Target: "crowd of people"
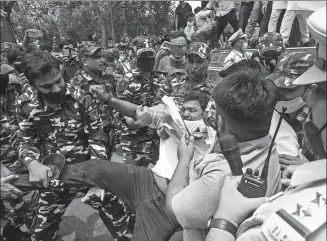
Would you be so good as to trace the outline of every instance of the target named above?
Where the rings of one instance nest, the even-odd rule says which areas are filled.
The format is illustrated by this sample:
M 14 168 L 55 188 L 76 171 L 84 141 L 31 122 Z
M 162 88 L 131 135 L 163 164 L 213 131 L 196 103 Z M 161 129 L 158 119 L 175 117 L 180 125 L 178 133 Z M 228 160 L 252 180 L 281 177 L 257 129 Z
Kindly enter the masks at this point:
M 67 208 L 76 196 L 83 195 L 82 201 L 97 210 L 102 221 L 114 239 L 118 241 L 168 241 L 178 230 L 183 230 L 183 241 L 243 240 L 299 240 L 310 235 L 315 240 L 324 240 L 326 233 L 326 103 L 326 2 L 242 1 L 240 11 L 236 10 L 234 1 L 211 1 L 193 11 L 189 4 L 182 1 L 176 10 L 175 29 L 169 35 L 165 28 L 157 39 L 140 36 L 103 48 L 89 35 L 87 40 L 76 43 L 66 38 L 49 52 L 39 48 L 38 40 L 39 30 L 27 29 L 22 44 L 1 43 L 1 72 L 0 77 L 1 113 L 1 198 L 2 218 L 7 220 L 0 238 L 5 241 L 50 241 L 61 240 L 57 235 L 60 223 Z M 207 78 L 213 49 L 219 46 L 219 39 L 228 22 L 235 31 L 228 41 L 232 48 L 224 63 L 224 69 L 219 72 L 220 80 L 214 87 Z M 303 51 L 291 52 L 287 50 L 292 24 L 296 16 L 299 22 L 303 46 L 308 46 L 309 38 L 316 48 L 316 55 Z M 260 175 L 266 171 L 265 195 L 258 196 L 242 193 L 245 174 L 261 182 Z M 246 50 L 255 26 L 259 21 L 261 33 L 256 44 L 256 52 L 249 54 Z M 112 160 L 112 153 L 122 149 L 123 164 Z M 234 174 L 233 163 L 240 159 L 243 176 Z M 238 143 L 226 151 L 225 145 L 231 147 L 228 138 Z M 279 20 L 281 27 L 276 33 Z

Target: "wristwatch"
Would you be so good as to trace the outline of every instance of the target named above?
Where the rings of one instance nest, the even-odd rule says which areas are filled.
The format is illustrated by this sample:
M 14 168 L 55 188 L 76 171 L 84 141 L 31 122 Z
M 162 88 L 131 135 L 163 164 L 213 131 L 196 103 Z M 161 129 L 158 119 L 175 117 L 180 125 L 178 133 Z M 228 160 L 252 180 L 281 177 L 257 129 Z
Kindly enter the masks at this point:
M 237 229 L 233 224 L 228 221 L 223 219 L 215 218 L 213 216 L 211 217 L 210 217 L 207 224 L 207 228 L 216 228 L 224 230 L 230 233 L 236 238 Z

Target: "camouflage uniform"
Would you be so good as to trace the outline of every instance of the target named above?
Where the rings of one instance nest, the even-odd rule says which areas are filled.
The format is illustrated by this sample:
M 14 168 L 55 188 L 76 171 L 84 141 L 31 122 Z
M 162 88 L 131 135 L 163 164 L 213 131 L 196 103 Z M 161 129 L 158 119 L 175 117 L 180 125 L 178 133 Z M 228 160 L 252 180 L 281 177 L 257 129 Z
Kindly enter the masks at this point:
M 16 109 L 17 99 L 21 92 L 22 86 L 23 84 L 18 77 L 10 73 L 9 80 L 4 101 L 3 99 L 1 104 L 0 131 L 0 143 L 1 163 L 7 167 L 12 173 L 20 173 L 26 171 L 26 167 L 19 162 L 18 157 L 18 148 L 17 133 L 18 127 L 16 119 Z M 28 214 L 30 203 L 30 196 L 26 194 L 22 199 L 5 201 L 4 204 L 4 208 L 3 212 L 4 216 L 8 221 L 4 227 L 3 225 L 3 236 L 4 240 L 15 238 L 18 240 L 24 240 L 30 236 L 28 233 L 22 233 L 19 229 L 24 223 L 28 223 L 31 220 Z M 12 72 L 9 68 L 10 72 Z
M 100 202 L 92 200 L 91 206 L 100 212 L 99 214 L 102 220 L 114 238 L 119 238 L 116 240 L 127 240 L 131 235 L 134 223 L 134 214 L 128 210 L 124 203 L 110 192 L 106 192 L 105 195 L 104 202 Z M 107 72 L 105 71 L 97 81 L 91 77 L 88 73 L 82 70 L 76 72 L 75 77 L 68 82 L 73 86 L 77 86 L 82 89 L 85 93 L 89 93 L 89 87 L 92 85 L 102 85 L 109 92 L 113 92 L 113 95 L 116 96 L 116 82 L 113 74 L 111 71 Z M 97 99 L 94 100 L 99 109 L 99 114 L 103 123 L 106 153 L 107 157 L 104 159 L 110 160 L 113 152 L 114 144 L 115 130 L 113 114 L 113 109 L 109 106 L 101 102 Z M 83 42 L 78 48 L 80 53 L 88 54 L 89 55 L 94 53 L 100 48 L 96 46 L 91 42 Z
M 150 163 L 155 164 L 158 159 L 158 144 L 159 140 L 156 134 L 156 131 L 148 127 L 144 127 L 136 130 L 131 130 L 125 125 L 122 135 L 122 139 L 121 146 L 122 144 L 124 163 L 136 163 L 136 165 L 141 166 L 147 167 Z M 163 74 L 155 72 L 151 72 L 151 75 L 149 79 L 147 79 L 138 72 L 134 72 L 132 77 L 129 82 L 123 94 L 125 100 L 138 105 L 146 106 L 150 107 L 154 104 L 154 100 L 158 92 L 158 89 L 162 86 L 164 82 L 164 78 Z
M 31 87 L 26 90 L 18 99 L 17 114 L 19 126 L 18 137 L 20 141 L 19 146 L 19 159 L 26 167 L 33 160 L 42 160 L 42 158 L 51 153 L 59 153 L 65 156 L 67 165 L 72 165 L 76 163 L 91 159 L 107 159 L 106 150 L 105 146 L 106 142 L 100 108 L 92 97 L 80 89 L 67 84 L 66 87 L 66 95 L 64 101 L 55 109 L 45 106 L 42 101 L 38 96 L 37 91 Z M 31 208 L 34 212 L 34 218 L 32 226 L 33 230 L 32 240 L 37 240 L 50 241 L 54 239 L 59 228 L 59 224 L 66 209 L 80 189 L 65 189 L 61 192 L 47 191 L 39 191 Z M 131 231 L 123 226 L 124 229 L 117 231 L 121 221 L 121 217 L 110 216 L 115 226 L 117 234 L 115 238 L 120 234 L 123 238 L 118 240 L 127 240 L 130 235 Z M 118 199 L 115 199 L 107 208 L 115 214 L 116 206 L 121 207 Z

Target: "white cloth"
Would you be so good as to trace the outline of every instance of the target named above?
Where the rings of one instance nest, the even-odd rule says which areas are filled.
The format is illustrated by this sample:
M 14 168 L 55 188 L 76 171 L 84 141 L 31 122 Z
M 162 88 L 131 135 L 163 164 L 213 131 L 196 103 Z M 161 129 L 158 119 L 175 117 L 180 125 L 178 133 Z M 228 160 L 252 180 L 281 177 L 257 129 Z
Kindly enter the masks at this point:
M 297 135 L 293 128 L 284 120 L 282 120 L 280 128 L 278 132 L 275 140 L 275 144 L 277 148 L 277 153 L 280 154 L 285 154 L 298 157 L 300 152 L 300 144 L 299 146 Z M 280 118 L 280 114 L 278 112 L 274 111 L 271 123 L 271 125 L 269 133 L 270 138 L 272 138 L 275 132 Z
M 177 142 L 174 138 L 170 137 L 168 139 L 164 140 L 160 139 L 159 159 L 156 164 L 152 169 L 153 172 L 159 176 L 164 178 L 171 179 L 178 163 L 177 152 L 178 143 Z
M 273 4 L 272 9 L 275 10 L 279 10 L 286 9 L 287 7 L 287 1 L 273 1 Z
M 248 58 L 247 54 L 243 54 L 240 52 L 234 49 L 233 48 L 225 59 L 224 62 L 224 69 L 226 69 L 233 64 L 239 62 L 244 59 L 248 59 Z

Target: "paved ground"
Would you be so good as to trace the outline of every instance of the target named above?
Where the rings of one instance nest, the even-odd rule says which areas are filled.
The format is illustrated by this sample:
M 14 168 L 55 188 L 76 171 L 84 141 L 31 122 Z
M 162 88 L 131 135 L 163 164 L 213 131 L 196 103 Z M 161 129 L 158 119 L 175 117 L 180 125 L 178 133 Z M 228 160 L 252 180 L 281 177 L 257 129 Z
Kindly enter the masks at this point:
M 102 222 L 97 213 L 97 212 L 87 205 L 83 204 L 80 199 L 76 199 L 67 209 L 62 223 L 59 231 L 59 235 L 61 236 L 63 241 L 113 241 L 113 239 Z M 181 233 L 177 233 L 170 241 L 181 241 L 182 239 Z M 114 154 L 113 159 L 114 161 L 121 162 L 121 158 L 118 154 Z

